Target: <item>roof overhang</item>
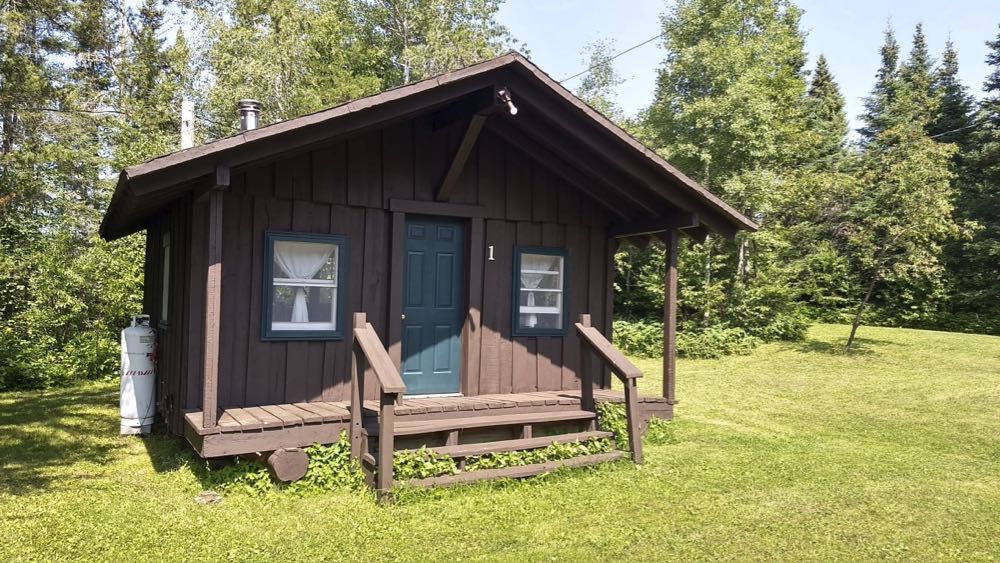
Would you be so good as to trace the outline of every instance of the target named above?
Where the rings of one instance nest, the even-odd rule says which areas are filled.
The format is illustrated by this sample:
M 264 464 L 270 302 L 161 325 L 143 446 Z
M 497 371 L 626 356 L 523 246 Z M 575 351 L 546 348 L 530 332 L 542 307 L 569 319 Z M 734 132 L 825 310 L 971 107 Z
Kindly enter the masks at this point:
M 579 99 L 517 52 L 509 54 L 447 74 L 383 92 L 322 111 L 151 159 L 122 171 L 99 233 L 109 241 L 145 228 L 149 218 L 183 196 L 209 189 L 218 165 L 237 171 L 335 139 L 435 110 L 446 116 L 463 110 L 455 100 L 481 98 L 483 89 L 508 88 L 520 111 L 515 118 L 499 111 L 485 125 L 513 143 L 524 144 L 527 151 L 562 161 L 565 174 L 584 176 L 590 188 L 589 195 L 602 205 L 616 207 L 620 218 L 652 224 L 659 217 L 683 212 L 697 217 L 696 233 L 706 229 L 731 238 L 738 230 L 756 230 L 757 225 L 674 167 Z

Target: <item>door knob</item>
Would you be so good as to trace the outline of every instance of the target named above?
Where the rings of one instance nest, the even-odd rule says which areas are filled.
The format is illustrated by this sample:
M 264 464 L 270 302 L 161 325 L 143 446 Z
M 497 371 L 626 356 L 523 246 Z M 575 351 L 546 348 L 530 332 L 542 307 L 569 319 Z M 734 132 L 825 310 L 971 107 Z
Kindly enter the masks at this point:
M 406 315 L 405 314 L 401 314 L 401 320 L 405 320 L 406 319 Z

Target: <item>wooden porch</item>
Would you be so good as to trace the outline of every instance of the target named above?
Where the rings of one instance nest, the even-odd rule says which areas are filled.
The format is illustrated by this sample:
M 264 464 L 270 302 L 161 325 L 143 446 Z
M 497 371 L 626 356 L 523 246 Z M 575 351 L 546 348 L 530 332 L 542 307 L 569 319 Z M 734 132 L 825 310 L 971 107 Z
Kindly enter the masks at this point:
M 350 430 L 350 402 L 316 402 L 219 409 L 217 427 L 207 428 L 202 427 L 203 411 L 188 412 L 185 416 L 187 438 L 202 457 L 209 458 L 253 453 L 291 447 L 303 447 L 318 443 L 331 443 L 338 439 L 341 432 Z M 397 426 L 408 421 L 419 421 L 553 413 L 548 422 L 555 422 L 561 412 L 581 412 L 581 390 L 482 395 L 469 397 L 404 398 L 394 409 Z M 650 416 L 668 420 L 672 417 L 673 406 L 666 398 L 655 396 L 639 396 L 640 418 L 643 427 Z M 624 392 L 615 390 L 594 389 L 595 403 L 625 403 Z M 363 415 L 367 426 L 377 420 L 379 401 L 367 400 L 364 405 Z M 545 425 L 545 419 L 531 424 Z
M 302 447 L 339 441 L 342 432 L 350 437 L 352 457 L 359 461 L 368 483 L 383 497 L 398 483 L 393 476 L 394 452 L 425 447 L 456 459 L 461 473 L 407 482 L 419 486 L 446 485 L 502 477 L 524 477 L 566 466 L 581 466 L 622 458 L 625 452 L 613 451 L 546 463 L 465 473 L 465 458 L 493 453 L 543 448 L 553 443 L 566 443 L 613 437 L 613 433 L 597 429 L 597 404 L 624 403 L 626 412 L 629 456 L 637 463 L 642 463 L 642 433 L 650 415 L 671 419 L 673 401 L 668 398 L 638 396 L 636 381 L 643 374 L 594 327 L 585 313 L 575 327 L 582 340 L 581 359 L 594 354 L 624 383 L 624 393 L 595 387 L 593 374 L 587 367 L 582 370 L 581 389 L 468 396 L 405 397 L 406 386 L 365 313 L 355 313 L 352 334 L 353 364 L 350 402 L 310 402 L 196 411 L 185 414 L 185 436 L 203 458 L 266 453 L 266 461 L 278 479 L 293 480 L 303 477 L 308 461 Z M 365 400 L 366 371 L 370 369 L 378 400 Z

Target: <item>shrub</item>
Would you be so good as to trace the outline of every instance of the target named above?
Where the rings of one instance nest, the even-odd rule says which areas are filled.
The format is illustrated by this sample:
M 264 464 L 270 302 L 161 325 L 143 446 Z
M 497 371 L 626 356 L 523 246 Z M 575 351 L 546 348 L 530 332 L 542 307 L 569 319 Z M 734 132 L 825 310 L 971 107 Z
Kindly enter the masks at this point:
M 531 450 L 492 453 L 468 458 L 466 462 L 466 471 L 472 471 L 512 467 L 543 463 L 608 452 L 613 448 L 610 440 L 597 438 L 584 441 L 578 441 L 566 444 L 551 443 L 548 447 Z
M 253 496 L 263 496 L 274 491 L 275 486 L 266 467 L 260 463 L 240 458 L 235 458 L 232 463 L 217 469 L 209 469 L 205 479 L 205 484 L 208 488 L 217 490 L 224 493 L 238 493 Z
M 629 437 L 625 404 L 605 402 L 597 404 L 598 416 L 598 425 L 601 430 L 614 433 L 615 447 L 620 450 L 629 450 L 629 445 L 628 441 Z M 648 420 L 644 440 L 650 444 L 659 445 L 676 443 L 673 424 L 669 421 L 652 417 Z
M 626 354 L 646 358 L 661 357 L 663 348 L 663 323 L 639 320 L 614 320 L 613 325 L 612 341 L 614 346 Z
M 772 339 L 793 339 L 802 335 L 807 325 L 804 318 L 792 317 L 782 317 L 780 323 L 771 324 L 766 332 L 769 338 L 749 334 L 745 329 L 713 326 L 696 331 L 677 331 L 677 352 L 679 357 L 698 358 L 718 358 L 728 355 L 747 355 L 762 341 Z M 613 324 L 613 345 L 625 354 L 645 358 L 653 358 L 662 356 L 663 336 L 663 323 L 638 320 L 615 320 Z
M 117 377 L 119 358 L 119 332 L 127 323 L 130 315 L 141 313 L 141 297 L 144 239 L 139 234 L 111 243 L 100 241 L 94 236 L 82 240 L 72 236 L 57 234 L 35 240 L 13 241 L 0 237 L 0 251 L 8 253 L 0 259 L 0 390 L 54 387 L 91 380 Z
M 597 404 L 598 419 L 598 426 L 600 430 L 613 433 L 616 447 L 621 450 L 629 450 L 627 420 L 625 404 L 605 402 Z
M 325 446 L 318 444 L 305 448 L 310 460 L 306 475 L 300 480 L 287 485 L 290 491 L 296 493 L 324 492 L 341 488 L 360 489 L 364 484 L 362 472 L 357 462 L 351 458 L 351 444 L 346 432 L 342 432 L 339 441 Z
M 715 359 L 730 355 L 746 355 L 751 353 L 755 347 L 760 344 L 760 339 L 750 335 L 744 330 L 739 328 L 710 327 L 699 332 L 679 332 L 677 336 L 677 352 L 680 357 L 707 359 Z
M 458 473 L 458 467 L 454 459 L 449 456 L 437 453 L 422 446 L 420 449 L 411 451 L 398 451 L 394 453 L 393 469 L 394 473 L 394 479 L 402 480 L 421 479 L 454 474 Z
M 235 493 L 253 496 L 261 496 L 281 491 L 297 494 L 325 492 L 342 488 L 361 489 L 364 483 L 360 467 L 350 456 L 351 451 L 349 439 L 346 432 L 342 432 L 338 441 L 328 445 L 315 444 L 306 448 L 309 459 L 308 469 L 304 477 L 298 481 L 286 485 L 273 482 L 267 469 L 263 464 L 241 458 L 235 458 L 232 463 L 217 469 L 208 468 L 204 481 L 206 486 L 224 493 Z

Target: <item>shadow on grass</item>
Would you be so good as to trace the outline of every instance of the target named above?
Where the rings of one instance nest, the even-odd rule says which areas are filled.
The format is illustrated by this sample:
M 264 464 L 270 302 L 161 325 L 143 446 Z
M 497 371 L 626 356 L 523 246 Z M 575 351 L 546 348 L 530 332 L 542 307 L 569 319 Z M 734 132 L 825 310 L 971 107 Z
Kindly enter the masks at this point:
M 116 396 L 108 387 L 89 390 L 74 390 L 26 392 L 5 400 L 0 414 L 0 488 L 16 495 L 49 488 L 55 480 L 67 478 L 59 472 L 81 462 L 105 464 L 112 460 L 115 452 L 124 445 L 117 437 L 119 422 L 113 407 L 117 403 Z M 75 480 L 86 479 L 87 475 L 75 470 L 70 477 Z
M 846 350 L 847 336 L 833 341 L 827 341 L 808 338 L 802 341 L 788 342 L 783 345 L 788 349 L 804 353 L 816 353 L 839 356 L 868 356 L 877 354 L 880 348 L 899 345 L 898 343 L 886 340 L 856 337 L 850 351 Z
M 166 473 L 184 470 L 189 471 L 198 481 L 203 489 L 208 490 L 218 487 L 225 482 L 227 476 L 218 471 L 234 464 L 236 458 L 228 457 L 208 460 L 200 458 L 185 438 L 171 434 L 164 423 L 155 426 L 154 432 L 145 438 L 143 443 L 155 472 L 160 473 Z M 246 470 L 251 471 L 256 467 L 264 467 L 257 463 L 243 460 Z
M 206 488 L 212 481 L 206 462 L 199 458 L 183 438 L 170 434 L 162 423 L 156 425 L 152 434 L 143 437 L 123 438 L 119 436 L 119 419 L 117 414 L 118 394 L 112 386 L 92 389 L 69 389 L 50 391 L 22 392 L 0 397 L 0 491 L 18 495 L 48 490 L 59 481 L 79 481 L 100 476 L 89 474 L 80 464 L 108 465 L 115 462 L 119 451 L 129 446 L 129 440 L 142 440 L 155 472 L 162 473 L 188 469 Z

